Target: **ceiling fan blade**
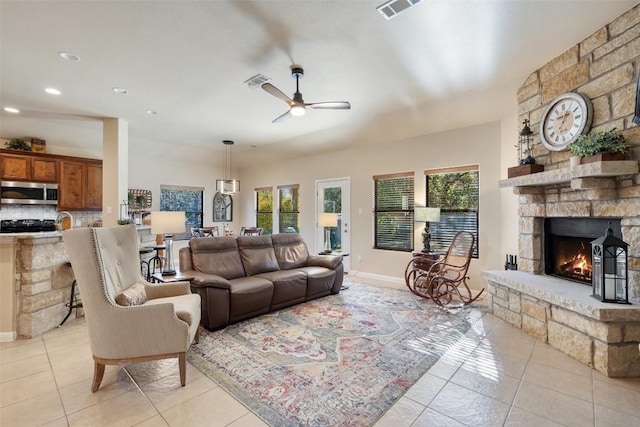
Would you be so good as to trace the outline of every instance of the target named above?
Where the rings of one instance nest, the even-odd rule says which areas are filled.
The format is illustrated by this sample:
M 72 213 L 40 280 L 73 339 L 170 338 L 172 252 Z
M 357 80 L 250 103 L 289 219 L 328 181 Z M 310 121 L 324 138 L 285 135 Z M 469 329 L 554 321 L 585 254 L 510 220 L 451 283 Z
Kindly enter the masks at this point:
M 289 109 L 288 111 L 283 114 L 272 121 L 272 123 L 280 123 L 286 121 L 291 117 L 291 113 Z
M 290 105 L 294 102 L 286 95 L 270 83 L 265 83 L 261 85 L 261 86 L 265 91 L 278 98 L 283 100 L 289 104 Z
M 340 101 L 338 102 L 327 102 L 311 103 L 305 104 L 305 108 L 306 107 L 313 109 L 350 109 L 351 107 L 350 103 L 345 101 Z

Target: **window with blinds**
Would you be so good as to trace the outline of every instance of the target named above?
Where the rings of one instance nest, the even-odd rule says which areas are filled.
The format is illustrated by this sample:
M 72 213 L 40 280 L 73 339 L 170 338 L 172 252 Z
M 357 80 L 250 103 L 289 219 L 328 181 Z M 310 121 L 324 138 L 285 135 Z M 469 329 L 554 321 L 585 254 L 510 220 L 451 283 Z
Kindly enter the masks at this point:
M 479 190 L 479 167 L 475 165 L 448 168 L 425 170 L 426 182 L 426 198 L 428 207 L 437 207 L 441 208 L 440 223 L 430 223 L 431 245 L 433 251 L 443 253 L 447 251 L 455 234 L 461 231 L 470 231 L 475 237 L 476 243 L 472 257 L 478 258 Z
M 279 233 L 300 233 L 299 218 L 299 185 L 289 185 L 287 186 L 278 186 L 279 208 Z
M 186 228 L 187 232 L 174 235 L 174 240 L 187 240 L 191 238 L 190 227 L 199 228 L 203 226 L 203 208 L 204 188 L 179 186 L 161 185 L 160 192 L 160 211 L 185 211 Z
M 263 228 L 263 234 L 269 235 L 273 233 L 273 189 L 269 187 L 255 189 L 256 195 L 256 221 L 257 227 Z
M 374 176 L 374 249 L 413 251 L 414 213 L 414 172 Z

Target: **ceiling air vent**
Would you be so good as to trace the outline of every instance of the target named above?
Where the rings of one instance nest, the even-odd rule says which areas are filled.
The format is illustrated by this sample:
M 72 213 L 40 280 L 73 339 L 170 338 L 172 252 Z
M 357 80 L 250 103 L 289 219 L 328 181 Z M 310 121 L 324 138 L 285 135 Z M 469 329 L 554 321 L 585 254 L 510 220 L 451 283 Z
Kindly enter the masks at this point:
M 249 87 L 253 89 L 256 88 L 261 87 L 261 85 L 265 83 L 270 81 L 271 79 L 261 74 L 257 74 L 257 75 L 251 77 L 243 83 L 247 83 Z
M 391 0 L 376 8 L 386 20 L 388 20 L 394 17 L 401 12 L 421 2 L 423 0 Z

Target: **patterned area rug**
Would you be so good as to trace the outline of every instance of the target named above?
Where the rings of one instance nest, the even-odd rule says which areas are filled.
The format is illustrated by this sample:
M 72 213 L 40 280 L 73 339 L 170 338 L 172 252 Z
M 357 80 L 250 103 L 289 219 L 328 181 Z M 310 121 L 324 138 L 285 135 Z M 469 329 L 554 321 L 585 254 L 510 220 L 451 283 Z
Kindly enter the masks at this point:
M 322 298 L 239 323 L 217 332 L 203 331 L 198 345 L 192 346 L 188 356 L 190 362 L 272 426 L 370 426 L 454 344 L 484 313 L 483 308 L 469 306 L 452 309 L 442 309 L 413 295 L 408 291 L 353 282 L 345 280 L 346 289 L 339 294 Z

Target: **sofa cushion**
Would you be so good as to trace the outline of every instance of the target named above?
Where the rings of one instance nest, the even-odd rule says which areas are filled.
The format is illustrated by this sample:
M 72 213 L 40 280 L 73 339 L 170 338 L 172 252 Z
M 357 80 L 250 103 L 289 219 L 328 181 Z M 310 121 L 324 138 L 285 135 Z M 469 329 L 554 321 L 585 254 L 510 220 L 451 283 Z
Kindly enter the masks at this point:
M 307 259 L 309 255 L 307 247 L 302 238 L 299 234 L 287 233 L 280 233 L 271 236 L 275 253 L 280 269 L 285 270 L 306 266 L 307 264 Z
M 145 283 L 139 282 L 134 284 L 117 295 L 116 294 L 115 301 L 119 306 L 128 306 L 139 305 L 144 304 L 147 300 L 145 289 Z
M 282 270 L 263 273 L 257 276 L 268 280 L 273 283 L 274 289 L 273 298 L 271 302 L 271 310 L 280 308 L 304 301 L 307 291 L 307 275 L 298 268 L 293 270 Z
M 272 245 L 271 236 L 238 236 L 237 242 L 245 272 L 250 276 L 262 273 L 279 270 L 279 265 L 275 255 L 274 249 Z
M 245 271 L 238 250 L 236 239 L 233 237 L 215 237 L 211 238 L 190 239 L 189 246 L 191 250 L 193 268 L 198 271 L 204 273 L 217 275 L 229 280 L 245 276 Z

